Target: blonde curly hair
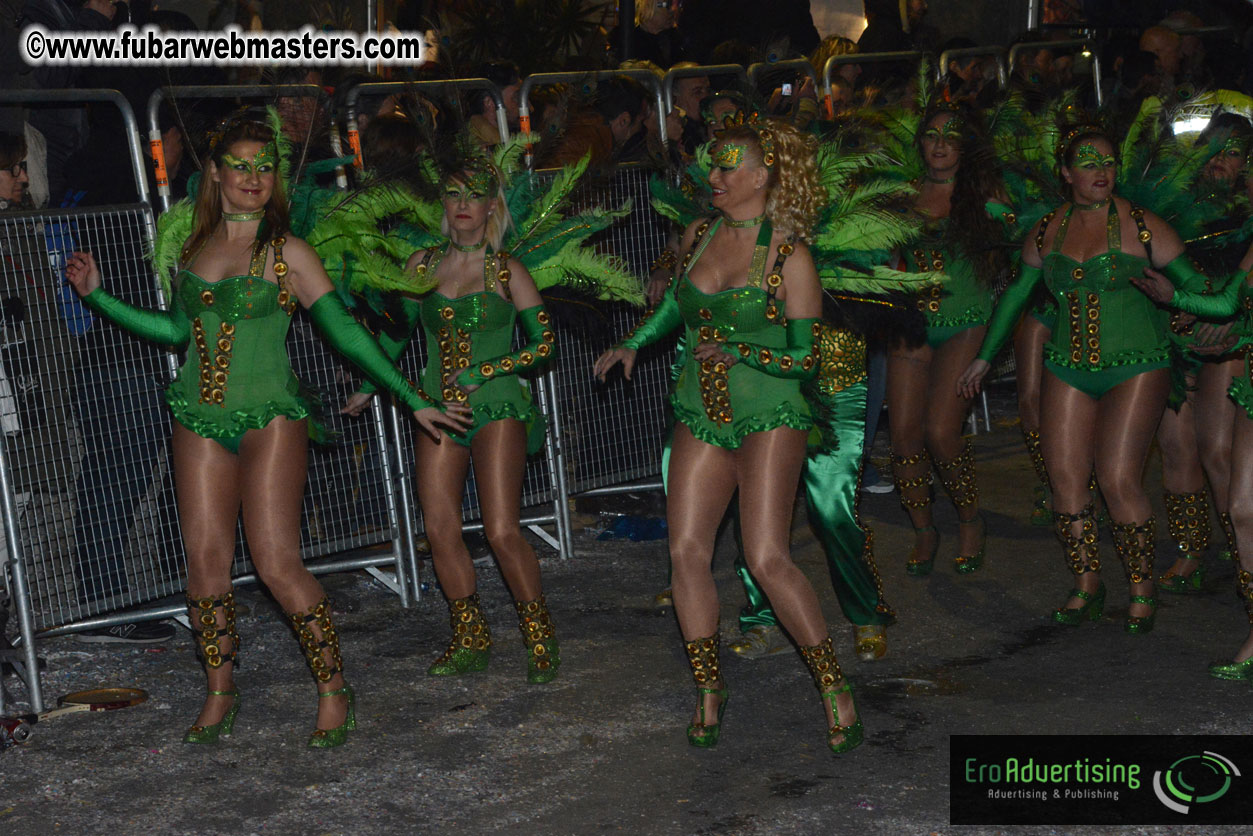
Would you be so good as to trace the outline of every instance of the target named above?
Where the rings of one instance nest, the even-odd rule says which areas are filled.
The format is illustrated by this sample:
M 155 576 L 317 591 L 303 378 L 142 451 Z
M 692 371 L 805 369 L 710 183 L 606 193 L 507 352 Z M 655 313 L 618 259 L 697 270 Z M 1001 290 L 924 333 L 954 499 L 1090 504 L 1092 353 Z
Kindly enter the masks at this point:
M 765 165 L 761 131 L 769 130 L 769 151 L 773 156 L 773 163 L 768 168 L 766 215 L 776 230 L 795 235 L 800 241 L 808 241 L 819 213 L 826 202 L 827 195 L 821 181 L 816 161 L 817 137 L 800 131 L 788 122 L 774 119 L 766 119 L 759 122 L 732 126 L 718 132 L 717 139 L 745 144 L 748 154 L 760 165 Z

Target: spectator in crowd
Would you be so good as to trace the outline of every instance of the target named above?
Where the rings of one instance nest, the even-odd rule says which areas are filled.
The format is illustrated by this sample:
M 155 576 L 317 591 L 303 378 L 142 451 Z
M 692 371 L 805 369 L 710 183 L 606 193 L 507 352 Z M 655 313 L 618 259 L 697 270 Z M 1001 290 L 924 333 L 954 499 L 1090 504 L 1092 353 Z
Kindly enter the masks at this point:
M 363 163 L 367 170 L 384 177 L 397 174 L 415 163 L 416 156 L 423 150 L 424 142 L 422 133 L 413 120 L 401 113 L 391 113 L 371 119 L 361 135 Z
M 26 156 L 27 150 L 25 138 L 22 134 L 0 133 L 0 211 L 7 211 L 22 208 L 27 192 L 29 181 Z
M 810 62 L 819 78 L 822 78 L 827 62 L 833 57 L 854 54 L 858 53 L 858 44 L 849 39 L 841 36 L 832 35 L 824 39 L 810 57 Z M 861 64 L 849 63 L 839 65 L 833 74 L 832 79 L 838 77 L 846 81 L 851 92 L 862 73 Z
M 1167 84 L 1172 84 L 1181 77 L 1183 56 L 1182 47 L 1182 38 L 1175 32 L 1163 26 L 1158 25 L 1147 28 L 1141 35 L 1140 48 L 1155 55 L 1157 60 L 1157 69 Z
M 608 38 L 608 46 L 617 64 L 628 59 L 641 59 L 650 61 L 667 70 L 681 59 L 680 35 L 676 27 L 679 14 L 680 0 L 638 0 L 635 6 L 635 23 L 631 38 L 631 55 L 621 55 L 621 23 L 612 29 Z
M 987 67 L 985 59 L 980 56 L 965 56 L 951 59 L 943 70 L 942 89 L 950 100 L 967 102 L 979 108 L 989 107 L 999 91 L 995 84 L 991 84 L 986 71 Z M 940 46 L 940 54 L 950 51 L 972 49 L 978 46 L 972 39 L 964 37 L 954 37 Z
M 507 124 L 511 132 L 517 132 L 519 124 L 519 97 L 522 80 L 517 66 L 509 62 L 491 62 L 478 68 L 474 76 L 486 78 L 491 81 L 500 89 L 504 102 Z M 467 96 L 467 112 L 469 116 L 469 127 L 472 134 L 480 143 L 487 147 L 498 145 L 501 141 L 497 120 L 495 99 L 482 91 L 471 91 Z
M 705 127 L 701 115 L 701 102 L 710 95 L 710 81 L 707 75 L 679 77 L 673 82 L 672 93 L 672 101 L 680 119 L 680 132 L 671 139 L 676 139 L 684 155 L 691 157 L 699 145 L 706 141 Z M 671 70 L 692 68 L 699 66 L 692 62 L 679 62 Z
M 613 157 L 616 162 L 641 161 L 647 154 L 646 133 L 643 124 L 646 114 L 646 91 L 640 83 L 626 76 L 614 76 L 598 84 L 594 102 L 594 107 L 603 120 L 613 138 Z
M 30 117 L 31 124 L 45 136 L 47 148 L 47 168 L 51 204 L 60 205 L 66 188 L 65 163 L 70 156 L 87 143 L 88 129 L 86 111 L 81 105 L 63 108 L 33 108 Z M 106 31 L 113 27 L 116 6 L 108 0 L 25 0 L 17 27 L 20 31 L 27 25 L 39 25 L 50 31 Z M 60 89 L 78 87 L 83 67 L 79 65 L 45 65 L 32 68 L 31 73 L 36 86 L 43 89 Z
M 1195 84 L 1201 83 L 1205 76 L 1206 48 L 1202 38 L 1194 34 L 1181 34 L 1182 30 L 1197 29 L 1205 25 L 1204 20 L 1194 12 L 1186 9 L 1178 9 L 1163 19 L 1160 25 L 1180 35 L 1181 77 Z

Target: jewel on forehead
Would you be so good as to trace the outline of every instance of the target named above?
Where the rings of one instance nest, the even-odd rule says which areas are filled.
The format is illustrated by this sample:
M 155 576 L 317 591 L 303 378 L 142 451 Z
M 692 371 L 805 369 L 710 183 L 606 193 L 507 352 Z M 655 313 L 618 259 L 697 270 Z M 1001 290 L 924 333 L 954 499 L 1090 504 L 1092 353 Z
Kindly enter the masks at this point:
M 731 170 L 737 169 L 742 163 L 746 146 L 728 142 L 722 144 L 712 159 L 714 165 Z
M 1083 143 L 1078 148 L 1075 155 L 1075 160 L 1076 164 L 1093 164 L 1099 167 L 1113 165 L 1116 161 L 1112 155 L 1103 155 L 1094 145 L 1087 143 Z

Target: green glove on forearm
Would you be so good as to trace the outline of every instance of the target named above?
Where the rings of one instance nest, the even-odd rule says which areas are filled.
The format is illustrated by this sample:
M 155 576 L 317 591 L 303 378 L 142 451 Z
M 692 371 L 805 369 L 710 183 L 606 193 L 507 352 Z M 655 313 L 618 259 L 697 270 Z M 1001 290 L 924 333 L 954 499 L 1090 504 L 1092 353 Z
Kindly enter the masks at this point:
M 669 287 L 659 301 L 618 345 L 621 347 L 636 351 L 661 339 L 680 325 L 682 320 L 677 301 Z
M 517 312 L 526 340 L 524 346 L 516 352 L 491 359 L 464 370 L 458 375 L 457 382 L 460 386 L 480 385 L 501 376 L 527 371 L 549 360 L 555 352 L 555 335 L 551 328 L 551 318 L 541 304 Z
M 98 287 L 82 299 L 83 303 L 94 312 L 108 319 L 121 328 L 141 338 L 163 345 L 181 347 L 187 344 L 190 338 L 190 322 L 181 310 L 153 310 L 135 307 L 115 297 Z
M 1007 287 L 1000 297 L 988 325 L 987 331 L 977 358 L 991 364 L 1005 343 L 1010 338 L 1021 316 L 1030 304 L 1035 289 L 1042 277 L 1043 273 L 1041 268 L 1023 264 L 1016 280 Z
M 817 355 L 816 342 L 821 322 L 818 318 L 790 319 L 785 328 L 788 343 L 782 348 L 766 347 L 744 342 L 728 344 L 732 354 L 738 354 L 741 362 L 745 365 L 775 377 L 804 380 L 817 373 Z
M 438 403 L 408 381 L 399 371 L 365 328 L 354 319 L 334 292 L 329 292 L 322 295 L 309 309 L 310 318 L 332 346 L 351 361 L 380 386 L 388 390 L 412 411 L 434 406 L 438 407 Z

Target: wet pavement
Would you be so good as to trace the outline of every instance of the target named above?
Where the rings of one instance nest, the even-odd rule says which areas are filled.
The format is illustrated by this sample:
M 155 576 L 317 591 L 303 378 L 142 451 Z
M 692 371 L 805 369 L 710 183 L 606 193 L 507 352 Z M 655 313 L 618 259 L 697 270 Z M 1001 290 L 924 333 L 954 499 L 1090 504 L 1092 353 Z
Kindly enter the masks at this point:
M 724 651 L 724 673 L 732 692 L 720 745 L 706 752 L 686 745 L 684 733 L 695 699 L 672 611 L 652 607 L 652 596 L 666 583 L 663 542 L 596 541 L 611 512 L 660 514 L 657 496 L 620 497 L 583 507 L 575 559 L 543 559 L 547 595 L 559 630 L 563 663 L 560 679 L 546 686 L 526 685 L 524 652 L 511 602 L 494 566 L 480 561 L 480 588 L 497 643 L 489 670 L 452 680 L 428 678 L 423 670 L 447 642 L 447 610 L 436 592 L 408 611 L 364 573 L 325 579 L 336 604 L 347 675 L 358 692 L 359 730 L 337 751 L 306 750 L 315 710 L 314 690 L 297 647 L 276 607 L 256 588 L 241 589 L 241 708 L 233 737 L 217 746 L 192 747 L 178 741 L 198 709 L 203 687 L 187 632 L 164 648 L 115 649 L 58 638 L 41 643 L 47 696 L 101 686 L 141 686 L 152 698 L 134 709 L 57 718 L 37 727 L 28 744 L 0 752 L 0 834 L 411 834 L 416 833 L 679 834 L 1209 833 L 1201 827 L 957 827 L 949 825 L 949 734 L 1247 734 L 1253 692 L 1246 683 L 1211 680 L 1204 665 L 1235 650 L 1247 626 L 1231 588 L 1232 565 L 1206 557 L 1211 576 L 1200 596 L 1162 596 L 1157 628 L 1148 636 L 1125 635 L 1126 585 L 1120 571 L 1106 572 L 1110 601 L 1102 621 L 1073 629 L 1054 625 L 1048 614 L 1066 598 L 1068 575 L 1052 530 L 1027 523 L 1034 478 L 1016 427 L 1004 422 L 975 440 L 989 539 L 986 566 L 968 577 L 952 571 L 956 514 L 946 502 L 936 506 L 943 539 L 935 573 L 919 580 L 903 572 L 910 527 L 893 494 L 863 496 L 863 515 L 873 524 L 887 596 L 899 614 L 886 659 L 858 662 L 800 503 L 793 536 L 795 558 L 817 587 L 845 670 L 854 683 L 867 732 L 865 745 L 838 758 L 826 751 L 824 712 L 799 656 L 790 652 L 750 661 Z M 724 635 L 733 635 L 742 594 L 731 570 L 733 542 L 724 535 L 716 559 Z M 1146 480 L 1161 515 L 1157 459 Z M 1170 565 L 1165 535 L 1159 537 L 1159 571 Z M 1114 567 L 1107 534 L 1102 553 Z

